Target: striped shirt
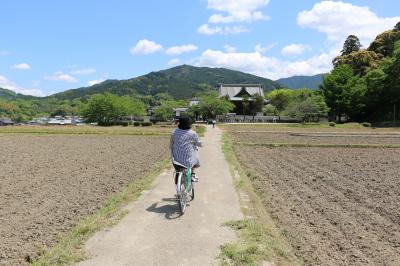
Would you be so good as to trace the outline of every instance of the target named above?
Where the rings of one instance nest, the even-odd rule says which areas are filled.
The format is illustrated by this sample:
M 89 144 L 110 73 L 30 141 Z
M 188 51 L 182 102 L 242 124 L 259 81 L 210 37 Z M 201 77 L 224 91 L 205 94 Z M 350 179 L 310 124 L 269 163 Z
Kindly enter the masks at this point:
M 197 153 L 197 147 L 201 146 L 201 143 L 197 133 L 192 130 L 184 130 L 177 128 L 172 132 L 170 144 L 171 156 L 172 163 L 180 165 L 187 167 L 191 167 L 191 168 L 195 166 L 200 165 L 199 159 Z

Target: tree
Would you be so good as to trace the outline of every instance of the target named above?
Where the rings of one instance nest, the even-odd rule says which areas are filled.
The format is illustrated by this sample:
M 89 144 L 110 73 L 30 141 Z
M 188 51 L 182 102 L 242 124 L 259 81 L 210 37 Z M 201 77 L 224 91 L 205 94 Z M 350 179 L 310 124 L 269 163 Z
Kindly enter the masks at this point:
M 326 116 L 329 109 L 326 104 L 322 96 L 318 95 L 313 95 L 305 99 L 293 101 L 287 108 L 287 112 L 290 116 L 295 117 L 303 122 L 309 122 L 313 121 L 315 122 L 319 121 L 320 117 Z
M 253 103 L 252 101 L 250 109 L 250 111 L 252 115 L 256 115 L 258 112 L 262 112 L 264 105 L 264 97 L 258 94 L 256 94 L 252 96 Z
M 354 75 L 358 75 L 363 76 L 369 71 L 378 68 L 382 59 L 382 55 L 378 54 L 373 51 L 365 50 L 362 50 L 345 55 L 336 57 L 333 61 L 335 67 L 339 65 L 345 64 L 351 66 L 353 71 Z
M 153 113 L 154 117 L 158 120 L 160 121 L 164 121 L 169 120 L 173 118 L 173 109 L 179 107 L 184 107 L 188 104 L 184 103 L 184 104 L 180 101 L 173 101 L 169 100 L 171 101 L 164 101 L 158 106 L 154 108 Z
M 110 122 L 116 120 L 122 116 L 136 116 L 145 114 L 145 107 L 143 102 L 133 99 L 127 96 L 120 97 L 109 93 L 103 94 L 95 94 L 91 96 L 82 111 L 83 116 L 87 122 L 95 122 L 103 124 L 110 124 Z
M 274 90 L 267 94 L 266 98 L 270 99 L 272 105 L 275 106 L 279 114 L 287 107 L 290 102 L 293 95 L 293 90 L 289 89 L 276 89 L 278 90 Z
M 359 51 L 361 48 L 361 44 L 357 36 L 353 35 L 349 35 L 345 41 L 344 44 L 342 51 L 341 50 L 342 56 L 350 54 L 355 51 Z
M 263 106 L 263 113 L 268 116 L 274 116 L 278 115 L 278 111 L 277 111 L 276 107 L 271 104 L 270 104 Z
M 378 35 L 368 48 L 368 51 L 373 51 L 376 53 L 386 57 L 388 56 L 392 56 L 395 48 L 395 43 L 400 40 L 400 30 L 399 30 L 393 29 L 395 30 L 389 30 L 382 33 Z
M 323 82 L 320 88 L 325 99 L 328 107 L 330 108 L 332 117 L 334 119 L 338 118 L 340 123 L 342 115 L 346 113 L 351 106 L 348 100 L 351 94 L 351 89 L 354 84 L 358 78 L 354 76 L 352 68 L 348 65 L 344 64 L 343 65 L 339 65 L 332 70 L 332 72 L 324 77 Z
M 225 114 L 233 110 L 234 106 L 230 101 L 223 97 L 219 98 L 217 93 L 211 90 L 199 95 L 199 104 L 191 107 L 190 106 L 189 111 L 192 113 L 196 112 L 201 115 L 205 117 L 211 118 L 217 116 L 215 115 L 220 115 Z
M 394 30 L 396 30 L 400 31 L 400 22 L 399 22 L 395 25 Z
M 244 115 L 248 114 L 250 109 L 250 99 L 248 95 L 245 95 L 241 98 L 243 99 L 242 102 L 242 111 Z

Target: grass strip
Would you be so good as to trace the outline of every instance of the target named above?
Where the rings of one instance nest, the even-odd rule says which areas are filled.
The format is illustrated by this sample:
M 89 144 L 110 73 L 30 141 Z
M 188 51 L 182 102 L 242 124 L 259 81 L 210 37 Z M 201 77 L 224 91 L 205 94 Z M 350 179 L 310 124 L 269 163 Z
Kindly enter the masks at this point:
M 255 191 L 249 178 L 249 174 L 242 168 L 236 157 L 232 141 L 225 132 L 223 138 L 223 150 L 225 157 L 228 162 L 231 173 L 235 180 L 235 186 L 239 196 L 242 210 L 246 218 L 244 220 L 227 222 L 225 225 L 230 227 L 238 232 L 239 238 L 236 242 L 226 244 L 221 246 L 221 251 L 219 258 L 222 265 L 259 265 L 266 261 L 275 263 L 275 265 L 301 265 L 296 258 L 291 247 L 287 242 L 283 234 L 276 226 L 269 214 L 264 207 L 261 199 Z
M 238 145 L 251 146 L 261 146 L 273 148 L 276 147 L 312 147 L 333 148 L 400 148 L 400 145 L 392 144 L 318 144 L 296 143 L 264 143 L 242 142 L 236 142 L 234 143 Z
M 202 125 L 195 125 L 194 128 L 195 132 L 200 136 L 198 137 L 204 137 L 206 131 L 206 127 Z
M 36 128 L 4 128 L 0 129 L 0 134 L 27 134 L 50 135 L 168 135 L 171 133 L 167 131 L 154 131 L 148 130 L 142 131 L 136 130 L 114 129 L 78 129 L 67 127 L 69 128 L 65 128 L 59 129 L 61 128 L 54 129 L 42 128 L 44 129 Z
M 157 175 L 170 164 L 168 159 L 164 159 L 164 160 L 155 164 L 150 170 L 148 174 L 144 177 L 134 181 L 127 186 L 123 191 L 111 196 L 98 211 L 84 219 L 75 226 L 70 233 L 60 239 L 60 241 L 53 247 L 47 250 L 42 250 L 37 258 L 32 261 L 31 265 L 38 266 L 68 265 L 74 263 L 84 260 L 86 256 L 82 248 L 85 242 L 96 232 L 102 229 L 113 225 L 125 216 L 127 212 L 123 210 L 123 207 L 135 200 L 141 195 L 142 191 L 149 188 Z

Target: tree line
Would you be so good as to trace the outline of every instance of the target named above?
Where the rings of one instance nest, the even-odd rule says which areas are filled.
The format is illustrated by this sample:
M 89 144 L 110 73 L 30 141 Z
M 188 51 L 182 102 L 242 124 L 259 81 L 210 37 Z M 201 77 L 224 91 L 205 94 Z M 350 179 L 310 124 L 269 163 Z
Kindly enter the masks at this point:
M 363 49 L 358 38 L 354 35 L 350 35 L 346 40 L 340 55 L 333 60 L 334 69 L 329 74 L 324 77 L 320 90 L 330 110 L 329 114 L 331 119 L 341 121 L 342 117 L 349 121 L 369 121 L 373 122 L 388 121 L 394 117 L 396 109 L 400 107 L 400 21 L 393 29 L 379 34 L 367 49 Z

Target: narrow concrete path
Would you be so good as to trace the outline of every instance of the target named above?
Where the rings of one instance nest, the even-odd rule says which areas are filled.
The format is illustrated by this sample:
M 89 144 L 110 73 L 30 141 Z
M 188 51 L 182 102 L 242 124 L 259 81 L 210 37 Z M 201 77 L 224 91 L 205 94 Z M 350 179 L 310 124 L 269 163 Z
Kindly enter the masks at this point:
M 238 198 L 233 185 L 233 181 L 228 170 L 228 166 L 221 149 L 221 130 L 208 126 L 205 136 L 202 140 L 204 145 L 199 151 L 202 166 L 196 171 L 201 181 L 195 185 L 195 200 L 190 202 L 183 216 L 179 216 L 177 203 L 173 197 L 175 191 L 172 174 L 172 169 L 161 174 L 154 183 L 152 189 L 143 194 L 138 200 L 127 207 L 129 213 L 115 226 L 108 230 L 96 233 L 88 242 L 85 247 L 91 258 L 78 264 L 82 266 L 93 265 L 215 265 L 220 245 L 235 240 L 235 232 L 222 225 L 225 221 L 243 219 Z

